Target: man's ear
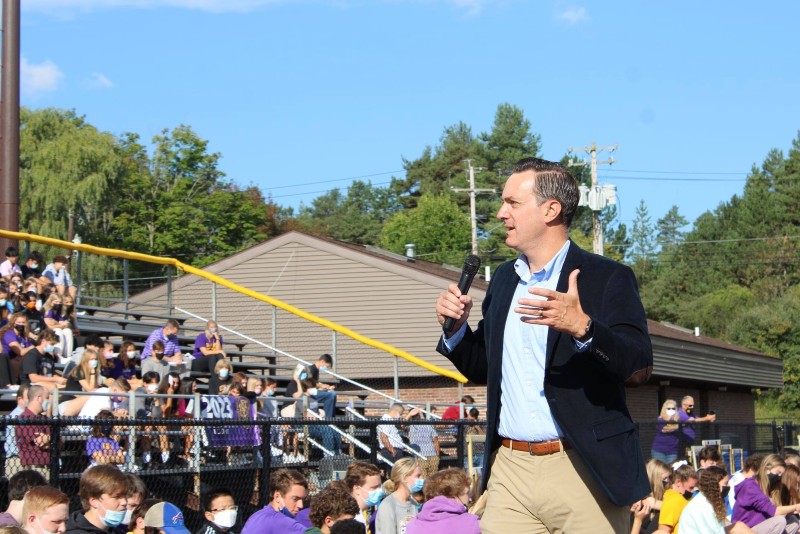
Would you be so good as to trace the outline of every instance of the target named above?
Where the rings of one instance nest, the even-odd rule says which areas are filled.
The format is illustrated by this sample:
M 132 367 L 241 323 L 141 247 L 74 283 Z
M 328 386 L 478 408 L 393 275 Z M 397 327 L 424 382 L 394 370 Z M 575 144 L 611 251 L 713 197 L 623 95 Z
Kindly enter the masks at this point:
M 553 199 L 549 199 L 549 200 L 545 202 L 545 222 L 549 223 L 554 221 L 559 222 L 562 211 L 562 207 L 559 201 Z

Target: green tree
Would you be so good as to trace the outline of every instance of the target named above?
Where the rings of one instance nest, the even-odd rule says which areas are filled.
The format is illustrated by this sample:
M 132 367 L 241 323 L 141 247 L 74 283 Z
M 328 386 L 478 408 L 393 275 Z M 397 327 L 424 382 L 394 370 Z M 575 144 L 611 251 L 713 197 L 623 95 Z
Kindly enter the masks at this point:
M 443 195 L 437 196 L 428 194 L 420 197 L 417 208 L 396 213 L 386 221 L 381 236 L 381 247 L 400 254 L 404 253 L 406 244 L 415 243 L 417 256 L 428 261 L 460 265 L 471 247 L 470 226 L 467 216 L 451 198 Z

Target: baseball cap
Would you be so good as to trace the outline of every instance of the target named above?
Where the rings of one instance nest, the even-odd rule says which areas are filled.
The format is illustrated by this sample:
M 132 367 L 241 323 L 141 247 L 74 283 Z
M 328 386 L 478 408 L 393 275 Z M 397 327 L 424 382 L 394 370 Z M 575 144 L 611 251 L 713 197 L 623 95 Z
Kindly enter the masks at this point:
M 147 512 L 144 518 L 144 525 L 147 527 L 153 527 L 158 528 L 164 531 L 168 534 L 192 534 L 184 525 L 184 517 L 180 509 L 176 506 L 168 502 L 161 502 L 151 507 Z

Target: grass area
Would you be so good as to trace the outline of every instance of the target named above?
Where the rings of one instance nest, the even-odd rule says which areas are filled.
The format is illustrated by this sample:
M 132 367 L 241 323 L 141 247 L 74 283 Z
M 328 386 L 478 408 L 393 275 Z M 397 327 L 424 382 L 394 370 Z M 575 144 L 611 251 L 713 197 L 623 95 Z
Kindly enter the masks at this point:
M 779 422 L 790 421 L 800 423 L 800 418 L 798 413 L 791 413 L 784 409 L 780 406 L 777 398 L 773 396 L 761 395 L 756 398 L 755 403 L 755 422 L 760 423 L 768 423 L 774 421 Z

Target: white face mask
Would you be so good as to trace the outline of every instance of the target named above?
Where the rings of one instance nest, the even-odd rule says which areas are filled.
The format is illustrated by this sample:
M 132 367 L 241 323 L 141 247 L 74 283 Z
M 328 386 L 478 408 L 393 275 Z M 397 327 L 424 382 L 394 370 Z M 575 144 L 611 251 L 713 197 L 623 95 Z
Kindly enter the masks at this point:
M 237 510 L 224 510 L 213 515 L 214 519 L 214 523 L 219 527 L 228 529 L 234 526 L 236 522 L 237 516 Z
M 129 525 L 132 517 L 133 510 L 129 509 L 126 512 L 124 517 L 122 521 L 122 524 L 127 525 Z
M 670 416 L 672 416 L 676 414 L 676 409 L 675 409 L 669 408 L 671 409 L 666 409 L 666 414 Z
M 158 385 L 156 384 L 148 384 L 146 387 L 146 388 L 149 393 L 155 393 L 157 390 L 158 389 Z
M 312 396 L 316 396 L 318 393 L 318 392 L 317 388 L 311 388 L 307 390 L 308 395 Z

